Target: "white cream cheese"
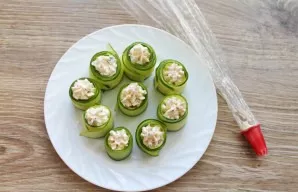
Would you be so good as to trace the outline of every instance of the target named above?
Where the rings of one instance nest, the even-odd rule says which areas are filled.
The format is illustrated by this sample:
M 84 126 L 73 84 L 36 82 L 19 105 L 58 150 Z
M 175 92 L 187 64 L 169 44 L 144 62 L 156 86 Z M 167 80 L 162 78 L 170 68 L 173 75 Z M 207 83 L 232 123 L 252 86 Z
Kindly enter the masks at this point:
M 93 61 L 92 64 L 95 68 L 100 74 L 100 75 L 107 76 L 109 77 L 114 75 L 115 74 L 117 70 L 117 66 L 116 59 L 114 56 L 110 55 L 108 56 L 100 56 L 96 58 L 97 59 Z
M 131 48 L 129 52 L 130 59 L 132 63 L 138 63 L 136 64 L 144 65 L 145 63 L 149 62 L 150 54 L 150 53 L 147 47 L 144 46 L 140 44 L 137 44 Z
M 120 99 L 122 104 L 126 107 L 129 108 L 139 107 L 144 99 L 145 99 L 145 95 L 147 94 L 147 91 L 142 88 L 138 83 L 131 83 L 121 91 Z
M 89 125 L 94 126 L 99 126 L 103 125 L 108 122 L 110 115 L 110 111 L 104 106 L 95 106 L 88 109 L 85 114 L 85 118 Z
M 153 149 L 157 148 L 163 144 L 164 140 L 164 135 L 165 133 L 161 130 L 160 126 L 156 125 L 152 126 L 149 123 L 149 125 L 142 127 L 142 130 L 141 135 L 143 138 L 143 144 L 147 146 L 148 148 Z
M 178 84 L 183 83 L 184 75 L 183 67 L 182 66 L 175 63 L 172 63 L 163 70 L 163 75 L 165 80 L 170 83 L 176 85 L 180 85 Z
M 124 129 L 120 129 L 122 130 L 115 130 L 117 131 L 112 130 L 111 129 L 110 134 L 108 138 L 108 143 L 112 150 L 121 150 L 128 146 L 129 140 L 129 136 Z
M 180 118 L 185 114 L 186 110 L 186 103 L 185 101 L 174 96 L 173 96 L 166 99 L 165 100 L 162 104 L 161 107 L 162 113 L 163 111 L 163 116 L 170 119 L 176 120 Z
M 72 90 L 72 96 L 77 100 L 87 100 L 95 94 L 96 89 L 92 83 L 87 79 L 82 79 L 84 80 L 77 80 L 71 88 Z

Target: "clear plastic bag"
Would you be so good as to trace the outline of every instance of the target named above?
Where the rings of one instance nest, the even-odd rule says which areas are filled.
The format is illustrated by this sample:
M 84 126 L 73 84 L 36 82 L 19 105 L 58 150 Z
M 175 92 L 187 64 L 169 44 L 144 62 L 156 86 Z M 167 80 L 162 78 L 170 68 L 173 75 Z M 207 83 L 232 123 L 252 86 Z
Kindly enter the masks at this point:
M 246 131 L 250 128 L 259 124 L 252 113 L 239 90 L 230 77 L 227 66 L 223 58 L 222 51 L 214 35 L 208 26 L 202 13 L 194 0 L 122 0 L 120 4 L 141 24 L 151 25 L 165 30 L 182 39 L 192 47 L 200 57 L 204 58 L 205 64 L 208 67 L 219 94 L 225 99 L 232 112 L 235 119 L 242 131 Z

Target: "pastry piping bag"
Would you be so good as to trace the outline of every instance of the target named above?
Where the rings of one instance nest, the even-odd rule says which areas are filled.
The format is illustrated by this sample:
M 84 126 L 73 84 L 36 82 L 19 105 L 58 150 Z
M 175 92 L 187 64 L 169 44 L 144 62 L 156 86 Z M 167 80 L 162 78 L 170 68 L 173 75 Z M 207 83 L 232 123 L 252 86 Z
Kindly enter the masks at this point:
M 232 80 L 229 74 L 228 68 L 223 58 L 222 51 L 214 35 L 210 29 L 202 13 L 194 0 L 124 0 L 119 1 L 121 6 L 127 10 L 139 23 L 154 26 L 165 30 L 180 38 L 190 45 L 196 52 L 199 56 L 204 58 L 205 64 L 208 68 L 218 92 L 226 101 L 239 127 L 241 132 L 250 144 L 257 155 L 262 156 L 267 154 L 267 148 L 259 123 L 252 113 L 239 90 Z

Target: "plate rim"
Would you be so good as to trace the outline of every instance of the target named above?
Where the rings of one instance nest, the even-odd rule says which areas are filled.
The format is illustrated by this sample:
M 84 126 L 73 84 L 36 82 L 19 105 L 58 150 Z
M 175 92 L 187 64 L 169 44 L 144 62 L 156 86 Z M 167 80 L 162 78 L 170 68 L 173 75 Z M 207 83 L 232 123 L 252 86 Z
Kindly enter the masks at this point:
M 181 39 L 174 35 L 162 29 L 157 28 L 152 26 L 140 24 L 122 24 L 118 25 L 113 25 L 105 27 L 104 27 L 86 35 L 83 37 L 79 39 L 66 50 L 57 62 L 52 70 L 52 71 L 46 85 L 46 89 L 44 95 L 44 103 L 43 101 L 44 109 L 44 117 L 45 127 L 51 143 L 55 151 L 58 155 L 60 159 L 64 162 L 67 167 L 84 180 L 89 182 L 96 186 L 106 189 L 114 191 L 121 191 L 121 190 L 100 185 L 92 181 L 88 178 L 84 177 L 70 166 L 67 162 L 57 150 L 55 144 L 51 141 L 53 141 L 49 133 L 46 117 L 46 110 L 45 105 L 46 107 L 47 94 L 51 78 L 57 66 L 57 65 L 69 50 L 70 50 L 77 45 L 80 41 L 85 39 L 101 31 L 106 30 L 117 28 L 126 27 L 140 27 L 152 29 L 156 30 L 170 36 L 183 44 L 190 49 L 194 51 L 196 55 L 196 57 L 199 57 L 197 52 L 193 50 L 193 49 L 192 47 Z M 202 64 L 204 68 L 206 68 L 207 75 L 212 82 L 211 84 L 212 88 L 210 88 L 214 91 L 215 95 L 215 117 L 214 128 L 211 135 L 210 139 L 206 148 L 203 150 L 202 155 L 199 159 L 195 160 L 192 165 L 188 168 L 180 175 L 173 179 L 172 181 L 166 182 L 157 186 L 152 187 L 148 188 L 144 188 L 138 191 L 144 191 L 153 190 L 167 185 L 171 183 L 172 183 L 180 178 L 190 171 L 200 160 L 205 153 L 209 146 L 214 135 L 215 129 L 217 124 L 218 116 L 218 99 L 216 90 L 214 82 L 209 70 L 207 66 L 203 64 Z

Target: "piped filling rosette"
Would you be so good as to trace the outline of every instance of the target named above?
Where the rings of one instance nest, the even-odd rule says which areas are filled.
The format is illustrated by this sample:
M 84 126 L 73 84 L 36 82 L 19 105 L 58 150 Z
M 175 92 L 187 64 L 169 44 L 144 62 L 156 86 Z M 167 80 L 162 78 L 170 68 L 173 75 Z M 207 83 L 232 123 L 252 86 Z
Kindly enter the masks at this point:
M 148 105 L 148 91 L 145 85 L 141 83 L 137 82 L 134 82 L 126 84 L 125 85 L 121 87 L 119 93 L 118 92 L 117 103 L 118 107 L 123 114 L 130 116 L 136 116 L 140 114 L 145 111 Z
M 158 118 L 165 124 L 166 124 L 168 132 L 169 131 L 177 131 L 179 130 L 186 124 L 188 112 L 188 104 L 186 100 L 183 96 L 179 95 L 170 95 L 163 98 L 163 99 L 158 106 L 157 113 Z
M 89 107 L 100 103 L 101 97 L 101 91 L 100 89 L 94 80 L 90 78 L 82 78 L 75 80 L 70 86 L 69 91 L 69 95 L 74 106 L 78 108 L 78 109 L 85 110 Z
M 140 123 L 137 128 L 135 134 L 136 141 L 138 146 L 142 151 L 151 156 L 158 156 L 161 149 L 162 149 L 166 142 L 167 135 L 166 130 L 167 132 L 166 126 L 165 124 L 158 120 L 152 119 L 147 119 Z
M 102 51 L 95 54 L 92 58 L 90 62 L 89 69 L 89 74 L 91 78 L 95 79 L 98 84 L 101 88 L 101 89 L 106 90 L 112 89 L 118 85 L 121 81 L 123 77 L 123 69 L 120 58 L 113 48 L 109 45 L 108 46 L 108 50 L 106 51 Z
M 84 128 L 79 135 L 84 136 L 91 138 L 98 138 L 103 137 L 112 129 L 113 125 L 113 117 L 111 111 L 107 106 L 101 105 L 97 105 L 90 107 L 85 111 L 83 115 L 84 123 L 85 127 Z
M 105 148 L 109 157 L 113 159 L 118 161 L 122 160 L 126 158 L 131 154 L 133 146 L 133 140 L 132 136 L 130 132 L 127 128 L 123 127 L 118 127 L 109 131 L 105 138 Z
M 142 82 L 143 81 L 150 76 L 154 69 L 154 67 L 156 63 L 156 55 L 154 50 L 151 46 L 146 43 L 140 42 L 134 42 L 125 49 L 122 55 L 122 60 L 124 68 L 124 72 L 126 76 L 130 79 L 134 81 Z
M 155 72 L 154 84 L 156 89 L 165 95 L 177 94 L 181 94 L 183 91 L 186 85 L 188 78 L 188 73 L 184 65 L 178 61 L 170 59 L 169 60 L 165 60 L 160 63 Z

